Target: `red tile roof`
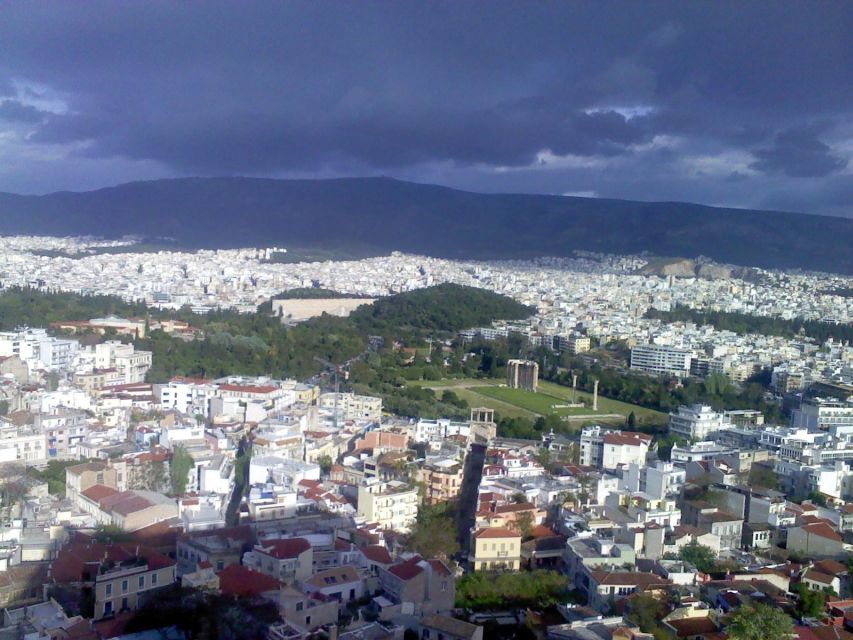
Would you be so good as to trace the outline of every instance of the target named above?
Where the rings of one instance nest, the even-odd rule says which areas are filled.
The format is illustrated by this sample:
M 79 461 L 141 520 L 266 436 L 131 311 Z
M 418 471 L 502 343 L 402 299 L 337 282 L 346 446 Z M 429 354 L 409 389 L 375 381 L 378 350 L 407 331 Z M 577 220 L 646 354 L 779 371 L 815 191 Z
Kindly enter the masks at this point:
M 51 566 L 51 576 L 56 583 L 83 581 L 83 574 L 88 573 L 93 582 L 99 566 L 106 560 L 117 563 L 127 561 L 137 557 L 145 559 L 150 569 L 159 569 L 175 565 L 175 561 L 147 546 L 132 544 L 107 544 L 95 542 L 76 541 L 68 544 L 61 549 Z
M 814 535 L 840 542 L 843 540 L 841 535 L 826 523 L 820 522 L 818 523 L 802 525 L 801 529 L 810 535 Z
M 237 564 L 232 564 L 227 567 L 217 574 L 219 578 L 220 590 L 223 594 L 238 597 L 250 597 L 257 596 L 265 592 L 280 590 L 280 582 L 272 577 Z
M 307 539 L 303 538 L 288 538 L 290 539 L 266 540 L 259 544 L 264 548 L 259 550 L 260 552 L 280 560 L 287 559 L 294 559 L 303 553 L 311 549 L 311 545 Z
M 222 384 L 217 388 L 222 391 L 241 392 L 259 394 L 268 394 L 279 390 L 279 388 L 274 386 L 249 386 L 226 384 Z
M 423 572 L 423 568 L 417 564 L 423 559 L 418 556 L 416 556 L 404 562 L 393 566 L 388 569 L 389 572 L 399 578 L 405 581 L 412 579 Z
M 519 538 L 521 537 L 520 533 L 511 530 L 505 527 L 488 527 L 477 530 L 474 535 L 475 539 L 486 539 L 509 538 Z
M 389 552 L 384 546 L 378 545 L 370 545 L 361 549 L 362 554 L 370 561 L 382 564 L 391 564 L 393 560 Z
M 83 496 L 96 503 L 98 503 L 105 498 L 119 493 L 117 489 L 103 485 L 93 485 L 93 486 L 81 492 Z

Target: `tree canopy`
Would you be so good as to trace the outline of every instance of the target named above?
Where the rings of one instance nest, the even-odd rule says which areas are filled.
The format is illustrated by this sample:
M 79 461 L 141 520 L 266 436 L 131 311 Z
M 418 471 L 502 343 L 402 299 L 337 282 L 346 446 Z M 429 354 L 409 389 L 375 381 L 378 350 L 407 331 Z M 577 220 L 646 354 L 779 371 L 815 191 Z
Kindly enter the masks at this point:
M 793 631 L 793 623 L 791 618 L 779 609 L 758 603 L 753 605 L 744 605 L 735 610 L 725 628 L 731 640 L 765 640 L 771 638 L 783 639 L 789 636 Z

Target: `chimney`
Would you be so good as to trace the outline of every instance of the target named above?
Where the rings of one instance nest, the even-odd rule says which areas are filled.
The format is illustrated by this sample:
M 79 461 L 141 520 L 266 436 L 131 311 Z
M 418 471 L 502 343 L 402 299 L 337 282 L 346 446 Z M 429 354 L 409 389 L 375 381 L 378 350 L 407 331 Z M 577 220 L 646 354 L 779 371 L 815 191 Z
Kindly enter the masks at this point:
M 329 628 L 328 632 L 328 636 L 329 640 L 337 640 L 338 638 L 338 629 L 337 625 L 332 624 Z

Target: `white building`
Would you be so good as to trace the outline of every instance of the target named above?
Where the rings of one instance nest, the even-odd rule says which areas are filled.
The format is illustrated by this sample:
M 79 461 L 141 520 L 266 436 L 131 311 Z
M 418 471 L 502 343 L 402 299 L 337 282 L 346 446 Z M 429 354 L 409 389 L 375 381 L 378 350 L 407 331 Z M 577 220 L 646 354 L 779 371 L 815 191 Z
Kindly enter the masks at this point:
M 174 410 L 187 415 L 200 415 L 210 417 L 210 402 L 216 395 L 216 385 L 207 381 L 182 378 L 173 378 L 169 383 L 159 386 L 159 399 L 161 408 L 166 411 Z
M 380 421 L 382 414 L 382 399 L 378 397 L 352 394 L 343 392 L 339 393 L 330 392 L 319 395 L 319 407 L 333 412 L 337 406 L 338 420 L 361 420 Z
M 645 466 L 634 463 L 628 465 L 623 474 L 623 487 L 629 491 L 645 493 L 655 499 L 660 499 L 678 495 L 685 482 L 686 476 L 685 469 L 676 467 L 670 462 L 659 461 L 653 466 Z
M 645 466 L 647 456 L 652 440 L 652 436 L 643 433 L 614 430 L 608 430 L 598 426 L 583 428 L 580 443 L 580 465 L 591 466 L 607 470 L 614 470 L 622 466 L 627 466 L 633 463 L 641 466 Z
M 670 414 L 669 427 L 671 433 L 692 440 L 706 440 L 709 435 L 733 426 L 725 421 L 724 414 L 716 412 L 709 406 L 697 404 L 689 407 L 683 406 L 679 407 L 677 411 Z
M 724 446 L 711 441 L 703 441 L 684 446 L 677 445 L 672 448 L 670 458 L 673 463 L 680 465 L 685 465 L 690 462 L 696 462 L 707 461 L 731 455 L 736 454 L 737 450 L 730 447 Z
M 145 377 L 152 364 L 152 353 L 148 351 L 136 351 L 132 344 L 125 344 L 119 341 L 106 341 L 95 346 L 95 369 L 115 369 L 121 377 L 124 384 L 132 384 L 146 381 Z
M 834 428 L 853 430 L 853 403 L 829 399 L 817 398 L 804 402 L 798 407 L 793 409 L 791 426 L 795 428 L 803 428 L 811 431 L 820 430 L 827 431 Z
M 262 456 L 258 455 L 252 457 L 249 464 L 249 484 L 265 484 L 271 482 L 278 485 L 295 486 L 302 480 L 320 480 L 320 465 L 277 456 Z
M 404 482 L 394 481 L 383 482 L 375 478 L 371 478 L 364 481 L 358 488 L 358 501 L 357 514 L 369 523 L 374 523 L 385 529 L 392 529 L 403 533 L 407 533 L 416 520 L 419 501 L 417 488 Z
M 79 344 L 78 340 L 56 338 L 48 335 L 46 329 L 36 328 L 29 328 L 16 331 L 6 332 L 0 332 L 0 356 L 17 356 L 26 363 L 30 371 L 41 369 L 56 371 L 66 370 L 72 367 L 79 351 Z
M 434 420 L 424 419 L 420 419 L 415 426 L 414 442 L 435 442 L 447 439 L 452 436 L 461 435 L 467 438 L 470 432 L 470 422 L 456 421 L 448 419 L 438 419 Z
M 683 377 L 689 375 L 692 356 L 690 351 L 666 346 L 654 345 L 643 345 L 632 348 L 631 353 L 631 361 L 630 368 L 656 374 L 671 374 Z

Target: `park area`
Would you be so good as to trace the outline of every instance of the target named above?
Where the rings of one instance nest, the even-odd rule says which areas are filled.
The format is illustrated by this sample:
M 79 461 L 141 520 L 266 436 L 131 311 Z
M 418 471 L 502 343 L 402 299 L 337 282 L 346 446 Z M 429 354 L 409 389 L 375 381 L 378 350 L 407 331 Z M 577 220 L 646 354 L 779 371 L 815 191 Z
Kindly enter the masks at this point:
M 534 419 L 541 416 L 557 415 L 569 422 L 581 425 L 587 422 L 604 422 L 614 424 L 624 424 L 632 412 L 637 424 L 665 424 L 668 418 L 666 414 L 646 408 L 599 396 L 597 410 L 592 409 L 593 401 L 592 394 L 578 390 L 574 393 L 575 403 L 583 403 L 584 407 L 571 407 L 574 392 L 571 388 L 541 380 L 537 392 L 507 388 L 503 380 L 495 378 L 460 378 L 434 381 L 412 381 L 410 385 L 433 389 L 440 397 L 442 392 L 451 391 L 472 406 L 483 406 L 491 408 L 503 416 Z

